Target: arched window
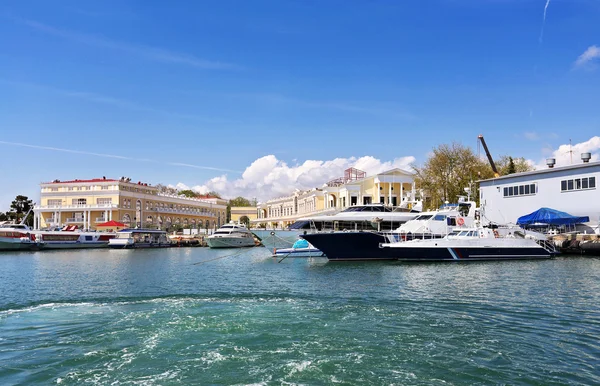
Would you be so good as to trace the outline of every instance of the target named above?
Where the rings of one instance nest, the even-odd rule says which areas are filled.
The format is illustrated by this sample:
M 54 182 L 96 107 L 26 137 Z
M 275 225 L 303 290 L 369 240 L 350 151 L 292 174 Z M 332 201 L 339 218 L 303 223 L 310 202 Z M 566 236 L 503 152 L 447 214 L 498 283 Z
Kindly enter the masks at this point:
M 131 218 L 129 214 L 124 214 L 122 218 L 122 222 L 127 225 L 129 225 L 131 222 Z

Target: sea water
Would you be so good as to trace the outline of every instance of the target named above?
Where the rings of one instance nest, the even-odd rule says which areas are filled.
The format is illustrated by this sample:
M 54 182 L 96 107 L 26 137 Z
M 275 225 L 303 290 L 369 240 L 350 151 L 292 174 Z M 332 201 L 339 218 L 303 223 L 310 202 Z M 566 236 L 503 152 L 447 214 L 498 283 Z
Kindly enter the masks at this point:
M 518 384 L 529 385 L 600 384 L 600 258 L 561 257 L 552 260 L 455 263 L 413 263 L 381 262 L 329 263 L 325 258 L 275 260 L 266 248 L 213 250 L 202 247 L 146 250 L 101 250 L 0 253 L 0 384 L 199 385 L 341 384 L 348 385 L 379 385 Z

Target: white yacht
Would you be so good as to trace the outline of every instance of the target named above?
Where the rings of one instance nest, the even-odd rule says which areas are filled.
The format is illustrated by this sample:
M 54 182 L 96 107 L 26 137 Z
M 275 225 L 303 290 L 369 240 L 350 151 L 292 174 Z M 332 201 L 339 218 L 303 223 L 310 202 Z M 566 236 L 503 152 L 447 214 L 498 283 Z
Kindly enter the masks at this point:
M 255 242 L 253 234 L 247 229 L 245 225 L 232 222 L 222 226 L 214 233 L 206 238 L 206 242 L 210 248 L 226 248 L 249 247 L 255 246 Z
M 505 260 L 550 258 L 558 253 L 553 244 L 545 240 L 543 235 L 522 230 L 511 234 L 505 237 L 501 237 L 496 229 L 484 228 L 480 226 L 469 228 L 458 228 L 441 239 L 413 239 L 415 240 L 389 243 L 383 243 L 380 248 L 387 257 L 392 256 L 398 260 L 417 261 L 447 260 L 452 261 L 479 260 Z

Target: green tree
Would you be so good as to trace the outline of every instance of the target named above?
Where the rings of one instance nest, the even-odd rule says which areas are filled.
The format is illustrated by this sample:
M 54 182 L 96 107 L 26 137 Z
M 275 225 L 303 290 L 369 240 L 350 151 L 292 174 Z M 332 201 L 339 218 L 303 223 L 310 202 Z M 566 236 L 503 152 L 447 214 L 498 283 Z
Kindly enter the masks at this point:
M 6 214 L 8 218 L 16 222 L 20 222 L 23 218 L 23 217 L 27 215 L 27 217 L 24 222 L 26 225 L 33 226 L 33 213 L 29 211 L 32 209 L 34 205 L 32 201 L 27 196 L 19 195 L 12 202 L 10 206 L 10 210 Z
M 237 197 L 231 200 L 229 200 L 229 204 L 232 206 L 252 206 L 252 203 L 246 198 L 239 196 L 241 197 Z
M 535 169 L 524 157 L 519 157 L 515 158 L 505 155 L 500 157 L 496 163 L 499 174 L 502 175 L 532 171 Z M 511 167 L 511 160 L 513 165 L 511 169 Z
M 427 199 L 426 204 L 434 208 L 438 207 L 446 201 L 451 202 L 457 202 L 459 196 L 464 196 L 466 187 L 471 188 L 471 198 L 477 200 L 479 196 L 478 186 L 475 181 L 493 177 L 493 172 L 487 163 L 478 158 L 471 149 L 455 142 L 449 145 L 444 143 L 433 149 L 432 153 L 422 167 L 416 165 L 412 166 L 416 173 L 415 180 L 418 187 L 423 190 Z
M 9 218 L 6 213 L 0 212 L 0 221 L 8 221 L 9 219 Z
M 211 197 L 215 197 L 220 199 L 222 198 L 220 194 L 219 193 L 214 191 L 211 191 L 206 194 L 206 195 Z
M 187 189 L 189 190 L 184 190 L 178 191 L 178 195 L 182 195 L 189 198 L 194 198 L 198 197 L 198 194 L 192 190 Z
M 512 174 L 516 173 L 515 163 L 514 162 L 512 157 L 509 157 L 509 161 L 507 169 L 507 174 Z

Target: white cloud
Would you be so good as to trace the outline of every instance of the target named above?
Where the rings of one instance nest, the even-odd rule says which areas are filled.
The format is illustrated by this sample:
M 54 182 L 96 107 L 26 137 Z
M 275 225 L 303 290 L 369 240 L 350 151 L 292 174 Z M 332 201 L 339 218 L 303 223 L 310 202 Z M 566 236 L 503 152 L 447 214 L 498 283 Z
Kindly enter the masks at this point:
M 561 145 L 550 153 L 546 158 L 556 158 L 556 167 L 567 166 L 572 164 L 581 163 L 581 153 L 590 152 L 592 157 L 591 162 L 600 160 L 600 136 L 595 136 L 586 141 L 575 144 L 565 144 Z M 541 160 L 535 165 L 536 169 L 542 169 L 547 168 L 546 161 L 545 159 Z
M 328 181 L 343 176 L 345 169 L 352 167 L 365 171 L 367 175 L 371 175 L 395 168 L 410 170 L 410 166 L 416 159 L 411 156 L 403 157 L 384 162 L 371 156 L 340 158 L 326 161 L 314 160 L 307 160 L 300 164 L 290 165 L 272 155 L 267 155 L 256 160 L 247 168 L 239 179 L 229 180 L 227 175 L 222 175 L 211 179 L 203 183 L 191 187 L 182 183 L 175 185 L 179 189 L 191 189 L 203 194 L 212 191 L 218 192 L 225 198 L 231 198 L 242 196 L 251 199 L 256 198 L 260 201 L 291 194 L 295 189 L 305 190 L 320 187 Z
M 578 59 L 574 62 L 575 67 L 580 68 L 585 66 L 596 59 L 600 58 L 600 47 L 593 45 L 589 47 L 588 47 L 586 51 L 578 57 Z

